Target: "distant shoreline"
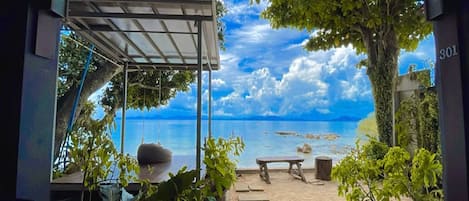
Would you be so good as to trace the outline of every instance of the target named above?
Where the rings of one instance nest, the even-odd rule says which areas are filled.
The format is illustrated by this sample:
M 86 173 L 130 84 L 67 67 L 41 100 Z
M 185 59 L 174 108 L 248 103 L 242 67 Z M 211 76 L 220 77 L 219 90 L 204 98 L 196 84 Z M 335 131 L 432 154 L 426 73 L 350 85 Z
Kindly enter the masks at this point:
M 250 118 L 214 118 L 211 120 L 217 120 L 238 121 L 303 121 L 324 122 L 357 122 L 361 120 L 361 118 L 340 119 L 270 119 Z M 169 118 L 161 117 L 127 117 L 126 120 L 144 120 L 142 119 L 149 120 L 196 120 L 196 118 L 190 117 L 173 117 Z M 117 120 L 121 120 L 123 118 L 119 117 L 114 118 Z M 207 120 L 209 119 L 205 117 L 201 119 L 203 120 Z

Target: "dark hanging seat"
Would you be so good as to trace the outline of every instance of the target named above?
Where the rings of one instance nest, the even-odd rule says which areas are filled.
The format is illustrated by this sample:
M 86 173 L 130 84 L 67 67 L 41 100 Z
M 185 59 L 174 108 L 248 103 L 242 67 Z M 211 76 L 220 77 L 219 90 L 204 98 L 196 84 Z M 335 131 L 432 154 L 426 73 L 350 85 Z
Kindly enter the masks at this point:
M 141 144 L 138 149 L 137 155 L 137 159 L 140 165 L 141 164 L 148 164 L 163 163 L 171 161 L 172 156 L 172 152 L 169 150 L 162 147 L 161 145 L 153 143 L 148 143 L 150 144 Z

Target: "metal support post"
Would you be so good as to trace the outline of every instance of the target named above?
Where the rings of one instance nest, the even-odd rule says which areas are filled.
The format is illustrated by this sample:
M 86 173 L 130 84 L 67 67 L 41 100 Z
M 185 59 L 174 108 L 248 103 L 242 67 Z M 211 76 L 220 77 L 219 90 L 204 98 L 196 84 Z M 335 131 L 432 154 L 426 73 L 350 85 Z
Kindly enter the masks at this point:
M 196 152 L 196 166 L 197 176 L 196 180 L 198 181 L 200 180 L 201 166 L 201 116 L 202 86 L 202 21 L 198 20 L 197 22 L 196 20 L 197 26 L 197 63 L 198 67 L 197 80 L 197 121 Z
M 126 62 L 124 66 L 123 73 L 124 73 L 123 88 L 123 104 L 122 111 L 121 130 L 121 136 L 120 149 L 122 155 L 124 152 L 124 148 L 125 130 L 126 113 L 127 103 L 127 95 L 128 69 L 128 63 Z

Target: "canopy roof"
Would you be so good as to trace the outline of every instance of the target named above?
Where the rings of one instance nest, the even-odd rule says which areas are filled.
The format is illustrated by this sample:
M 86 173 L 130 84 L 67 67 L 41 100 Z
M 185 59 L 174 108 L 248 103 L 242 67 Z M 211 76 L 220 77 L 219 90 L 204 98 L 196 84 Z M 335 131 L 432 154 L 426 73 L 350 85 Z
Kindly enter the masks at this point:
M 204 70 L 217 70 L 219 66 L 219 60 L 216 14 L 216 2 L 212 0 L 69 0 L 67 19 L 67 24 L 80 35 L 96 45 L 103 53 L 119 62 L 128 63 L 129 69 L 163 69 L 186 70 L 197 70 L 197 36 L 198 32 L 197 27 L 198 20 L 202 23 L 202 59 Z

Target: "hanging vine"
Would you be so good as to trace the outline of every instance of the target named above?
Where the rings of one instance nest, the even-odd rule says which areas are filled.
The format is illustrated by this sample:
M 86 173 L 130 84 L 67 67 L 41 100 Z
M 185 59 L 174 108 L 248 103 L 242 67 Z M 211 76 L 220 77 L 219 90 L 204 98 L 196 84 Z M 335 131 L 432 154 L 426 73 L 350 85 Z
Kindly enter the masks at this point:
M 419 130 L 419 124 L 418 119 L 419 121 L 418 104 L 419 106 L 418 99 L 416 96 L 413 95 L 400 102 L 399 108 L 396 113 L 396 124 L 395 126 L 397 134 L 397 145 L 401 147 L 409 149 L 414 149 L 409 145 L 416 143 L 414 137 Z
M 436 92 L 431 90 L 424 93 L 422 98 L 421 98 L 418 106 L 419 120 L 418 118 L 419 126 L 419 131 L 418 146 L 426 149 L 432 152 L 432 153 L 436 153 L 440 148 L 440 137 L 438 119 L 438 103 L 437 99 Z
M 433 153 L 437 153 L 440 148 L 439 126 L 438 121 L 438 104 L 437 95 L 431 82 L 430 71 L 424 71 L 414 72 L 412 69 L 409 73 L 411 79 L 419 81 L 421 87 L 415 94 L 401 101 L 396 114 L 396 128 L 398 141 L 398 145 L 402 147 L 407 147 L 411 151 L 416 148 L 424 148 Z M 412 143 L 416 143 L 418 147 L 408 147 Z

